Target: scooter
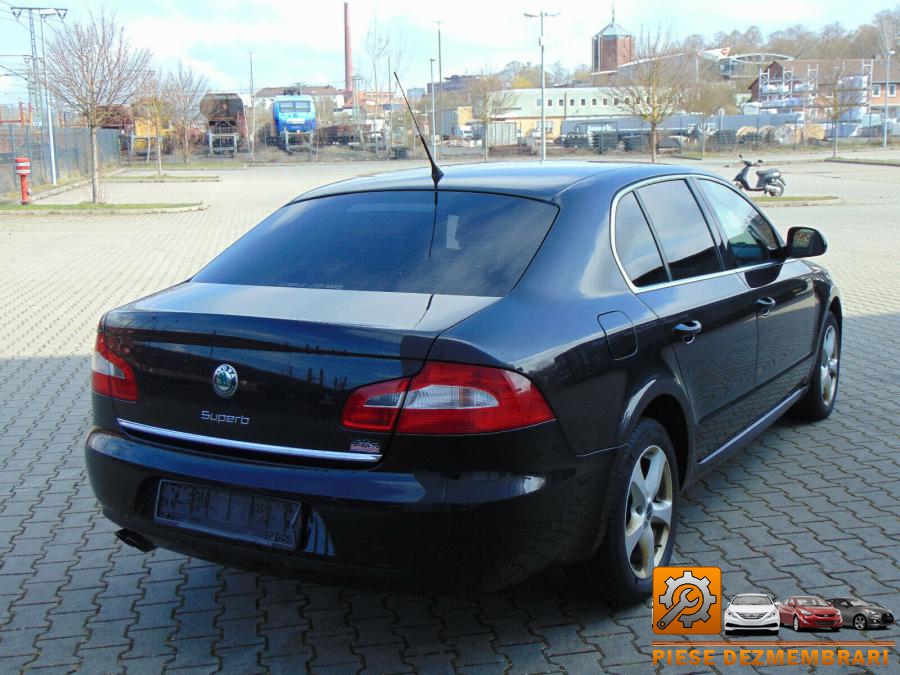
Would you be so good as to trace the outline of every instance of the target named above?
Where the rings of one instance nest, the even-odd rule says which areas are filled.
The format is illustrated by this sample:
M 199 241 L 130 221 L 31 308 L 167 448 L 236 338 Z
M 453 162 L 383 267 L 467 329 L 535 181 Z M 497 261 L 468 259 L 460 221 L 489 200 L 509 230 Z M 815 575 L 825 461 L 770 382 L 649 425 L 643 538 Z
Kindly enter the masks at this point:
M 759 166 L 763 163 L 761 159 L 754 163 L 748 160 L 744 159 L 742 155 L 738 155 L 744 166 L 742 170 L 737 174 L 733 180 L 736 187 L 747 192 L 764 192 L 765 194 L 777 197 L 783 195 L 786 184 L 781 171 L 776 168 L 769 169 L 756 172 L 757 178 L 757 183 L 755 187 L 751 187 L 748 180 L 748 174 L 751 166 Z

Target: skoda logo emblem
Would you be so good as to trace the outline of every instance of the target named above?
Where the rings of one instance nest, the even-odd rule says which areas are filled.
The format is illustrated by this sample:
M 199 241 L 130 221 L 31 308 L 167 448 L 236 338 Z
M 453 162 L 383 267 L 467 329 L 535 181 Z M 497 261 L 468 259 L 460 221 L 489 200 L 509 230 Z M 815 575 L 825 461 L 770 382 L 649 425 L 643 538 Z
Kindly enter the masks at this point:
M 224 398 L 229 398 L 234 395 L 238 387 L 238 375 L 236 369 L 232 366 L 228 364 L 221 364 L 215 370 L 213 374 L 212 383 L 214 391 L 220 396 Z

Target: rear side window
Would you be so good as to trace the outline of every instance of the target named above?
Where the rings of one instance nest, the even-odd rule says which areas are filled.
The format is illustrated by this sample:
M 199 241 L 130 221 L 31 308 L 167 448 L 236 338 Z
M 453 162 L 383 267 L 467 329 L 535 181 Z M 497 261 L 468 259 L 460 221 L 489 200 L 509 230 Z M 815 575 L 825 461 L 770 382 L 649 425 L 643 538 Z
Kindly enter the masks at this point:
M 721 266 L 710 231 L 703 215 L 687 184 L 682 180 L 669 180 L 642 187 L 637 191 L 659 240 L 674 280 L 682 279 L 721 271 Z
M 557 214 L 557 207 L 544 203 L 515 197 L 459 192 L 437 192 L 425 191 L 354 193 L 308 200 L 283 207 L 245 235 L 194 277 L 199 282 L 251 285 L 502 297 L 515 285 L 539 247 Z
M 629 193 L 620 199 L 616 208 L 615 225 L 616 251 L 627 275 L 635 286 L 644 286 L 667 281 L 668 279 L 662 260 L 648 224 L 633 193 Z
M 742 197 L 726 186 L 707 180 L 700 180 L 699 183 L 726 235 L 728 248 L 736 266 L 740 267 L 767 262 L 773 259 L 773 253 L 779 249 L 780 243 L 772 227 L 760 213 Z

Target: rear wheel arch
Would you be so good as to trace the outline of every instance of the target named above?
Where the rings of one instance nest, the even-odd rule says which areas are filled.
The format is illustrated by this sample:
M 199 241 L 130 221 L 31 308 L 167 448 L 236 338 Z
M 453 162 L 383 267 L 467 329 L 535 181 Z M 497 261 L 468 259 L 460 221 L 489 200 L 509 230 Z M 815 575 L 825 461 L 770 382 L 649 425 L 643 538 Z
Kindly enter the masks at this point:
M 672 394 L 661 394 L 652 399 L 643 409 L 638 418 L 652 418 L 658 422 L 664 427 L 672 442 L 677 461 L 679 486 L 683 485 L 686 477 L 690 452 L 690 435 L 684 410 L 680 402 Z
M 843 316 L 842 313 L 842 305 L 840 299 L 836 296 L 830 303 L 829 310 L 835 317 L 839 330 L 842 329 Z

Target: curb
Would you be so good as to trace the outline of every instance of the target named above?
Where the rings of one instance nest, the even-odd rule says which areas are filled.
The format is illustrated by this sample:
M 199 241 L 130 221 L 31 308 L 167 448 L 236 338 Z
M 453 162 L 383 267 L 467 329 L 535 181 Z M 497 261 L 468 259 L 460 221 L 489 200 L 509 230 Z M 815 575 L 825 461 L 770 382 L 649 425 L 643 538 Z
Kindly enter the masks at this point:
M 864 159 L 840 158 L 827 158 L 823 161 L 831 163 L 850 164 L 885 167 L 900 167 L 900 161 L 872 161 Z
M 0 209 L 0 218 L 7 216 L 76 215 L 134 215 L 180 213 L 208 210 L 209 205 L 204 203 L 199 205 L 180 207 L 167 207 L 140 209 L 117 209 L 113 208 L 105 209 L 85 209 L 81 210 L 67 209 L 41 209 L 17 211 Z
M 844 204 L 844 200 L 838 198 L 833 199 L 817 200 L 793 200 L 783 201 L 761 202 L 755 199 L 750 200 L 756 205 L 765 208 L 806 207 Z

